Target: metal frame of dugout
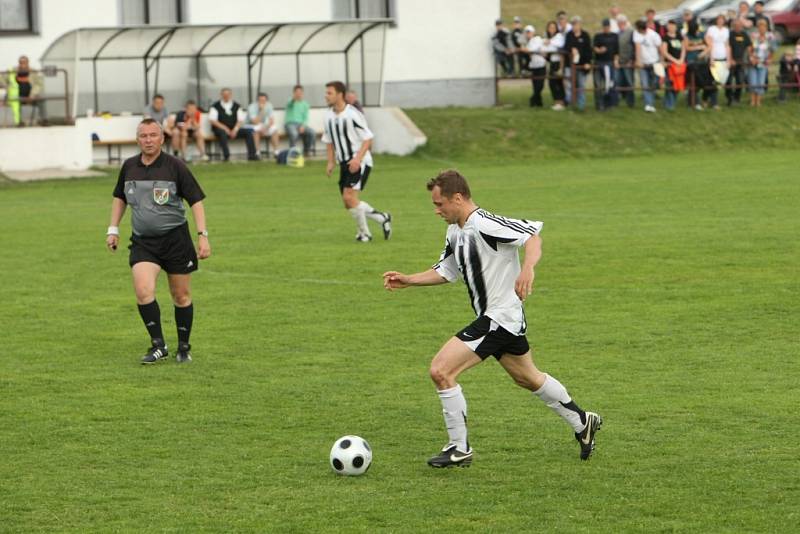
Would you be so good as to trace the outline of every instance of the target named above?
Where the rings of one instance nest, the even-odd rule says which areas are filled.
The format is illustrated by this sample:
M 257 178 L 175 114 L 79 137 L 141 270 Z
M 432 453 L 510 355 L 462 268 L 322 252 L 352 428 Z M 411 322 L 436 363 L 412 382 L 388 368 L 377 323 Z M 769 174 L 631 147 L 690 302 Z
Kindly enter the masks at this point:
M 383 70 L 386 28 L 394 23 L 392 19 L 360 19 L 341 21 L 256 24 L 135 26 L 111 28 L 80 28 L 66 33 L 54 41 L 43 54 L 41 62 L 46 65 L 54 64 L 74 69 L 73 116 L 77 115 L 77 105 L 79 94 L 77 75 L 81 63 L 90 61 L 94 110 L 101 110 L 98 63 L 108 61 L 135 61 L 140 63 L 144 78 L 144 104 L 149 103 L 151 95 L 158 92 L 161 61 L 168 59 L 186 59 L 194 62 L 196 77 L 194 100 L 202 103 L 201 60 L 213 58 L 240 58 L 247 73 L 247 96 L 249 102 L 261 90 L 265 58 L 280 56 L 294 58 L 294 84 L 302 84 L 301 63 L 305 56 L 344 56 L 344 72 L 340 78 L 349 87 L 360 89 L 363 105 L 380 105 L 383 97 Z M 377 88 L 368 92 L 367 83 Z M 325 83 L 327 79 L 313 82 Z

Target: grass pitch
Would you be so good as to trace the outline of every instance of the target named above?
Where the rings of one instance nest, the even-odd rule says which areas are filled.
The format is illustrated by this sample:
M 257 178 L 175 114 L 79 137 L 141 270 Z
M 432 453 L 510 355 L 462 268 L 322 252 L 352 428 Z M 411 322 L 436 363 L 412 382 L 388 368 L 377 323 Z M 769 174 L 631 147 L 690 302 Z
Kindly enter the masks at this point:
M 473 319 L 463 284 L 385 293 L 379 275 L 389 268 L 410 272 L 427 268 L 439 255 L 446 225 L 434 216 L 424 182 L 449 161 L 433 151 L 408 159 L 380 157 L 364 198 L 395 216 L 396 234 L 390 242 L 354 243 L 354 227 L 321 163 L 297 171 L 268 164 L 195 167 L 205 191 L 213 255 L 193 278 L 195 306 L 194 364 L 140 366 L 148 338 L 136 311 L 125 249 L 112 256 L 103 246 L 114 178 L 0 186 L 0 266 L 3 302 L 0 308 L 0 532 L 102 531 L 413 532 L 779 531 L 800 520 L 795 433 L 798 394 L 799 203 L 795 150 L 718 154 L 487 163 L 478 152 L 458 162 L 481 206 L 503 214 L 544 220 L 544 256 L 537 270 L 536 291 L 526 306 L 537 364 L 560 379 L 584 408 L 599 411 L 606 420 L 595 457 L 583 464 L 569 428 L 526 391 L 516 388 L 492 360 L 463 375 L 476 461 L 470 469 L 437 471 L 424 463 L 446 440 L 438 399 L 427 375 L 427 362 L 449 336 Z M 343 479 L 326 465 L 330 445 L 348 432 L 366 437 L 376 453 L 367 476 Z M 172 308 L 163 278 L 158 291 L 168 342 L 176 346 Z

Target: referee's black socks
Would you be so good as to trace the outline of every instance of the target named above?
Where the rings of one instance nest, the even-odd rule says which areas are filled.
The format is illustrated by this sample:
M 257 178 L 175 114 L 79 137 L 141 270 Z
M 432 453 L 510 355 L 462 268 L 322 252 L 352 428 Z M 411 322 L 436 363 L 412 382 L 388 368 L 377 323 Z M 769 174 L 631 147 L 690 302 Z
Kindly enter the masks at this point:
M 178 334 L 179 344 L 188 344 L 189 342 L 193 320 L 193 304 L 189 304 L 187 307 L 181 307 L 175 306 L 175 320 Z
M 152 340 L 159 340 L 164 345 L 164 339 L 162 331 L 160 312 L 159 306 L 156 300 L 152 302 L 144 305 L 138 305 L 138 309 L 141 317 L 149 333 Z

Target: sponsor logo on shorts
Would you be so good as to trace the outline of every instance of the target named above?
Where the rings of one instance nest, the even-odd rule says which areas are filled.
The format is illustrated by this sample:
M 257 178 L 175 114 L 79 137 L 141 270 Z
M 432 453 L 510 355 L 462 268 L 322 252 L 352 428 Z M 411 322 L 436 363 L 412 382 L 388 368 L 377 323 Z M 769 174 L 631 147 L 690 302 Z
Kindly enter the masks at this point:
M 166 204 L 169 200 L 169 188 L 153 188 L 153 199 L 156 204 L 161 205 Z

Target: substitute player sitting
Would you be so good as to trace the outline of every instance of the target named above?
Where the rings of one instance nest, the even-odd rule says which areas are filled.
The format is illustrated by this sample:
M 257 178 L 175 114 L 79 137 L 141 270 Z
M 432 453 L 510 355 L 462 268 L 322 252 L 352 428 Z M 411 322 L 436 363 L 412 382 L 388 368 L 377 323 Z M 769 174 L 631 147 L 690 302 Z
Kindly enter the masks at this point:
M 211 254 L 203 204 L 204 194 L 193 175 L 181 160 L 162 152 L 161 148 L 164 140 L 161 125 L 153 119 L 143 119 L 137 128 L 137 141 L 142 153 L 128 159 L 123 163 L 113 195 L 110 223 L 106 243 L 113 253 L 119 245 L 119 223 L 128 205 L 133 213 L 131 219 L 132 231 L 129 260 L 139 312 L 151 338 L 151 346 L 140 362 L 151 365 L 164 359 L 168 352 L 162 331 L 160 309 L 155 297 L 157 277 L 162 269 L 167 272 L 169 285 L 174 304 L 178 339 L 177 362 L 191 362 L 190 339 L 194 312 L 190 289 L 190 273 L 198 269 L 198 258 L 205 259 Z M 197 253 L 188 230 L 183 203 L 184 199 L 191 207 L 199 236 Z
M 372 240 L 372 235 L 368 226 L 367 217 L 381 225 L 385 239 L 389 239 L 392 233 L 391 214 L 377 210 L 359 198 L 359 192 L 364 190 L 373 164 L 370 149 L 373 137 L 365 118 L 357 109 L 345 102 L 345 87 L 342 82 L 334 81 L 326 84 L 325 100 L 330 107 L 326 114 L 322 141 L 327 144 L 327 175 L 330 176 L 338 161 L 339 169 L 339 188 L 344 204 L 356 222 L 357 230 L 356 240 L 360 242 L 368 242 Z
M 541 239 L 538 235 L 544 223 L 502 217 L 481 209 L 472 201 L 469 187 L 464 177 L 453 169 L 441 173 L 427 183 L 437 214 L 448 223 L 445 246 L 438 262 L 428 271 L 409 275 L 394 271 L 383 273 L 384 285 L 389 291 L 408 287 L 437 285 L 463 278 L 477 319 L 459 332 L 442 347 L 431 363 L 430 375 L 437 388 L 442 405 L 449 441 L 439 454 L 427 460 L 432 467 L 466 466 L 472 462 L 473 454 L 467 436 L 467 404 L 457 378 L 464 371 L 480 363 L 489 356 L 494 356 L 518 385 L 531 391 L 571 426 L 580 445 L 580 459 L 587 460 L 594 449 L 596 433 L 602 423 L 601 417 L 595 413 L 583 411 L 572 399 L 563 385 L 553 377 L 540 371 L 533 363 L 526 335 L 527 326 L 523 303 L 533 290 L 534 268 L 541 256 Z M 521 269 L 517 250 L 524 247 L 524 261 Z

